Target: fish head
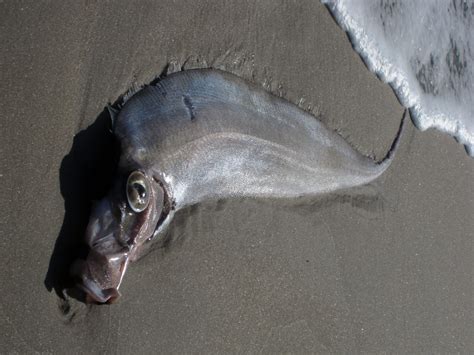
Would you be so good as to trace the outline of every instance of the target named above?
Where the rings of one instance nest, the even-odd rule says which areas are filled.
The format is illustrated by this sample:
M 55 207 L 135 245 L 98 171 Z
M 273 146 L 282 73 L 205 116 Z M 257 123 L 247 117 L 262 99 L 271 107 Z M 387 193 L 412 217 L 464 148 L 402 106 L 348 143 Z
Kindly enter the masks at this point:
M 140 170 L 135 170 L 127 174 L 119 174 L 114 184 L 106 197 L 96 203 L 92 210 L 86 232 L 86 242 L 90 249 L 86 259 L 76 262 L 72 272 L 79 280 L 78 286 L 86 293 L 86 301 L 90 303 L 112 303 L 120 297 L 119 288 L 130 261 L 134 260 L 140 251 L 140 247 L 153 236 L 165 212 L 166 197 L 163 185 L 150 174 Z

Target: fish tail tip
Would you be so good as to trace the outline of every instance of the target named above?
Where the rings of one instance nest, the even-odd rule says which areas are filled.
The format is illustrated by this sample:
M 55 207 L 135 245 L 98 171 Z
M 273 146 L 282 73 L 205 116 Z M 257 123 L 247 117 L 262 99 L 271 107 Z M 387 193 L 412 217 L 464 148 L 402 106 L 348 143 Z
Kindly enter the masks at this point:
M 407 119 L 406 119 L 408 115 L 408 111 L 409 110 L 405 109 L 401 119 L 397 133 L 388 151 L 385 156 L 378 164 L 381 165 L 390 164 L 400 144 L 401 138 L 403 134 Z

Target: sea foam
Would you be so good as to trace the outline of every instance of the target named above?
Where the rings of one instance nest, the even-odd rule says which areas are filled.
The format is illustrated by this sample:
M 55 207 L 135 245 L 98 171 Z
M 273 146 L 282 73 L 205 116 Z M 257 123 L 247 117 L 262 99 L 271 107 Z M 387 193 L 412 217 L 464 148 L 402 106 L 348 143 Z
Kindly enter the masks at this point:
M 370 70 L 377 74 L 383 81 L 391 85 L 403 105 L 408 108 L 417 127 L 422 130 L 434 127 L 455 137 L 458 142 L 463 143 L 469 155 L 474 157 L 474 2 L 459 0 L 432 0 L 424 1 L 402 0 L 359 1 L 355 0 L 321 0 L 327 6 L 340 26 L 348 33 L 354 48 L 361 56 Z

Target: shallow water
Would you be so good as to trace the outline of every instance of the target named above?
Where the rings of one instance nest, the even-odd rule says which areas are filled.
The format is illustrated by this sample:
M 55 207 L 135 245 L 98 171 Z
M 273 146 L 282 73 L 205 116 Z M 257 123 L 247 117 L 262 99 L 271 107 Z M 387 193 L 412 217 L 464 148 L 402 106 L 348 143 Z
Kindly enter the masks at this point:
M 326 4 L 340 26 L 349 34 L 355 50 L 361 55 L 369 69 L 392 86 L 403 105 L 410 108 L 415 125 L 422 130 L 434 127 L 455 137 L 460 143 L 464 144 L 469 155 L 474 156 L 474 26 L 474 1 L 453 0 L 449 2 L 444 0 L 417 1 L 393 0 L 368 1 L 334 0 L 321 0 Z

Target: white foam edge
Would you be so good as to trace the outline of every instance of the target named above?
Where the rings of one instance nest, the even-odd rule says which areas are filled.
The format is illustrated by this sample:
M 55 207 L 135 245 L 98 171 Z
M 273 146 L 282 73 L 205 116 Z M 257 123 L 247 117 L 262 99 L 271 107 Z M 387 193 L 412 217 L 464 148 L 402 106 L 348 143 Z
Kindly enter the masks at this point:
M 453 136 L 457 142 L 463 144 L 468 155 L 474 158 L 474 133 L 470 133 L 466 127 L 460 120 L 440 113 L 429 115 L 423 111 L 422 105 L 419 97 L 411 93 L 406 73 L 394 65 L 382 55 L 377 46 L 369 37 L 359 25 L 350 15 L 345 5 L 340 2 L 336 4 L 330 0 L 321 0 L 322 3 L 328 7 L 339 25 L 348 35 L 355 51 L 359 54 L 370 71 L 374 72 L 382 81 L 390 85 L 401 104 L 410 110 L 410 115 L 415 126 L 422 131 L 433 128 Z

